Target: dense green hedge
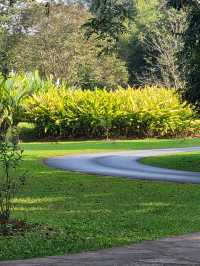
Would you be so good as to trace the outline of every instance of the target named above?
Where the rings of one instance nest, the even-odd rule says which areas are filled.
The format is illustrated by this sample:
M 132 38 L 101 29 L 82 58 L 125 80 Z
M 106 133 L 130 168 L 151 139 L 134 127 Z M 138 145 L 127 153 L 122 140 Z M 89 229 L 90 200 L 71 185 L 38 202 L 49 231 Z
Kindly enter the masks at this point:
M 35 123 L 37 132 L 40 137 L 68 137 L 72 138 L 83 137 L 87 138 L 112 137 L 125 136 L 130 137 L 161 136 L 173 136 L 187 134 L 190 130 L 190 124 L 194 113 L 191 108 L 185 103 L 181 103 L 178 95 L 172 90 L 154 87 L 149 87 L 142 89 L 121 89 L 111 92 L 104 90 L 98 90 L 93 91 L 85 90 L 67 90 L 63 88 L 55 89 L 55 87 L 44 91 L 40 91 L 28 98 L 25 103 L 26 115 L 27 122 Z

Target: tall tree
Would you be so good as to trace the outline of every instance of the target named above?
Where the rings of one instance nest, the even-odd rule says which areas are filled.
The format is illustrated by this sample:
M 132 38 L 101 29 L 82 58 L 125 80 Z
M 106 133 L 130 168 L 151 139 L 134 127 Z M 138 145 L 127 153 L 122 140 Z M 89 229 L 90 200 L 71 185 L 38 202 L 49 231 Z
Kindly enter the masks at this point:
M 174 7 L 179 9 L 184 8 L 187 10 L 187 16 L 188 26 L 183 36 L 184 38 L 184 46 L 180 54 L 181 60 L 185 66 L 185 70 L 186 86 L 185 90 L 184 95 L 186 99 L 200 107 L 200 0 L 181 0 L 183 1 L 178 0 L 174 1 L 171 0 L 167 2 Z M 182 65 L 179 66 L 182 68 Z
M 138 0 L 134 2 L 135 4 L 135 13 L 134 20 L 130 20 L 129 31 L 121 36 L 119 44 L 120 49 L 119 50 L 120 55 L 127 63 L 129 71 L 130 83 L 135 86 L 142 85 L 140 78 L 146 70 L 146 59 L 147 55 L 146 50 L 146 44 L 144 40 L 144 36 L 146 36 L 147 32 L 153 28 L 155 24 L 159 19 L 161 15 L 160 8 L 160 2 L 163 2 L 165 0 L 159 1 L 161 0 Z
M 9 66 L 10 60 L 10 52 L 15 45 L 20 39 L 23 36 L 30 33 L 31 27 L 31 20 L 29 16 L 31 7 L 43 3 L 42 6 L 44 11 L 48 9 L 44 7 L 48 1 L 38 0 L 0 0 L 0 71 L 6 78 L 10 70 Z
M 8 53 L 10 41 L 9 38 L 9 28 L 11 21 L 11 15 L 13 7 L 13 2 L 11 1 L 2 1 L 4 2 L 0 3 L 0 72 L 3 73 L 3 74 L 5 78 L 8 74 Z
M 5 76 L 3 77 L 7 77 L 9 72 L 9 52 L 10 50 L 13 46 L 22 31 L 22 26 L 20 22 L 21 17 L 20 15 L 23 8 L 23 5 L 24 1 L 16 0 L 11 0 L 7 1 L 3 0 L 5 1 L 0 1 L 0 72 Z
M 108 45 L 106 49 L 111 49 L 116 46 L 119 40 L 120 35 L 128 30 L 129 19 L 130 20 L 134 18 L 135 10 L 134 6 L 135 1 L 131 0 L 91 0 L 90 11 L 92 16 L 85 25 L 87 29 L 87 36 L 95 35 L 99 39 L 106 40 Z
M 168 9 L 167 11 L 164 5 L 161 10 L 162 15 L 151 27 L 147 26 L 142 39 L 143 48 L 145 52 L 145 70 L 143 74 L 139 77 L 142 82 L 142 85 L 150 84 L 154 84 L 170 88 L 174 88 L 178 90 L 184 88 L 185 83 L 180 70 L 179 67 L 177 55 L 183 48 L 183 41 L 182 34 L 187 26 L 186 17 L 186 13 L 182 10 L 178 11 L 173 8 Z
M 44 10 L 39 6 L 29 12 L 29 17 L 32 28 L 31 34 L 24 35 L 12 50 L 12 68 L 16 71 L 31 71 L 38 69 L 41 75 L 45 78 L 50 76 L 55 80 L 59 79 L 65 82 L 70 86 L 86 88 L 102 87 L 115 88 L 119 85 L 126 86 L 128 77 L 125 63 L 114 54 L 102 54 L 102 56 L 98 56 L 101 50 L 98 46 L 106 42 L 101 40 L 97 41 L 93 36 L 89 40 L 85 40 L 84 34 L 84 30 L 81 26 L 87 21 L 89 14 L 87 10 L 83 6 L 75 5 L 51 4 L 49 17 L 44 16 Z

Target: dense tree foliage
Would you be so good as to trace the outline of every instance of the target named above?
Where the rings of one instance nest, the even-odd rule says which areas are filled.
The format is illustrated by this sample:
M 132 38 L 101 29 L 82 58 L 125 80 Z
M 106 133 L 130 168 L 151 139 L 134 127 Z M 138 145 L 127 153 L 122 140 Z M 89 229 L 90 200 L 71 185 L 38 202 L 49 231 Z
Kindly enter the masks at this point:
M 148 83 L 152 84 L 152 83 L 170 88 L 175 88 L 178 90 L 183 89 L 185 85 L 184 78 L 179 68 L 178 60 L 177 56 L 183 48 L 184 43 L 182 36 L 187 26 L 186 17 L 186 13 L 183 11 L 178 12 L 178 11 L 172 8 L 168 10 L 162 10 L 162 15 L 153 25 L 145 27 L 147 28 L 143 35 L 142 42 L 144 48 L 145 54 L 146 71 L 144 71 L 140 77 L 141 84 L 144 85 Z
M 20 42 L 22 35 L 28 34 L 30 25 L 28 22 L 28 18 L 27 14 L 30 7 L 35 4 L 30 1 L 25 2 L 21 0 L 12 0 L 8 1 L 0 1 L 0 70 L 4 76 L 7 76 L 10 70 L 9 65 L 11 57 L 10 52 L 15 45 Z
M 84 30 L 81 26 L 87 21 L 89 15 L 86 9 L 82 6 L 74 6 L 52 5 L 50 9 L 50 17 L 44 16 L 44 12 L 39 5 L 29 10 L 29 22 L 31 19 L 32 29 L 31 34 L 24 35 L 11 51 L 11 67 L 16 71 L 32 71 L 37 68 L 41 75 L 47 79 L 50 75 L 55 80 L 59 79 L 71 86 L 86 88 L 102 87 L 113 88 L 119 85 L 126 86 L 128 79 L 128 74 L 124 62 L 118 58 L 117 54 L 105 55 L 99 56 L 99 51 L 98 46 L 102 45 L 106 45 L 104 41 L 99 41 L 94 38 L 86 40 L 84 36 Z
M 195 104 L 200 105 L 200 47 L 200 2 L 197 0 L 190 1 L 184 0 L 186 1 L 168 1 L 172 6 L 179 9 L 185 9 L 187 14 L 187 20 L 188 26 L 183 35 L 184 45 L 182 50 L 179 56 L 179 63 L 180 67 L 184 72 L 186 82 L 186 86 L 184 91 L 184 95 L 186 99 Z
M 151 29 L 158 19 L 159 19 L 160 15 L 159 7 L 160 5 L 158 0 L 147 1 L 145 0 L 140 0 L 135 3 L 135 13 L 134 20 L 131 20 L 129 30 L 128 32 L 120 36 L 120 47 L 119 52 L 122 57 L 127 63 L 129 72 L 130 80 L 129 79 L 130 84 L 138 85 L 142 85 L 140 81 L 141 76 L 144 76 L 143 73 L 146 72 L 146 66 L 147 68 L 146 59 L 147 56 L 146 51 L 146 44 L 144 41 L 144 37 L 147 33 L 149 29 Z
M 120 35 L 128 30 L 129 20 L 133 19 L 135 12 L 135 4 L 134 6 L 135 1 L 131 0 L 93 0 L 91 2 L 90 9 L 92 16 L 85 25 L 87 29 L 87 35 L 90 36 L 94 34 L 99 38 L 106 40 L 108 44 L 107 49 L 113 48 L 118 43 Z
M 47 78 L 51 76 L 53 80 L 61 80 L 70 86 L 85 88 L 106 87 L 111 90 L 119 85 L 125 86 L 129 85 L 142 86 L 156 84 L 166 87 L 173 87 L 183 92 L 184 96 L 191 102 L 198 103 L 200 96 L 199 86 L 200 82 L 200 62 L 199 58 L 200 50 L 199 45 L 200 33 L 200 6 L 199 1 L 177 0 L 108 0 L 102 1 L 96 0 L 42 1 L 2 1 L 0 9 L 0 63 L 1 70 L 5 75 L 10 70 L 17 72 L 31 72 L 38 69 L 42 77 Z

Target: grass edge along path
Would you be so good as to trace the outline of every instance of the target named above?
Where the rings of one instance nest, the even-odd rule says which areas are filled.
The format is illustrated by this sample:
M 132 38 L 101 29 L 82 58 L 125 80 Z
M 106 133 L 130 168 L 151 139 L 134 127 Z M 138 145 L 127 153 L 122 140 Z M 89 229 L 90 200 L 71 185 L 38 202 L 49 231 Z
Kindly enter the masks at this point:
M 183 170 L 185 171 L 200 172 L 200 152 L 196 151 L 197 152 L 190 152 L 178 154 L 157 156 L 144 158 L 140 160 L 141 163 L 152 166 L 170 169 Z

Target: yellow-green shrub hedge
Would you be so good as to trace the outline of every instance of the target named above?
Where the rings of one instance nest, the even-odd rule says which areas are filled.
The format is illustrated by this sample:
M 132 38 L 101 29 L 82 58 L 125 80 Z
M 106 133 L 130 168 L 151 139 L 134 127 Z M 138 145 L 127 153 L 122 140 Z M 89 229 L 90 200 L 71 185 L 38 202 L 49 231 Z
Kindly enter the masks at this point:
M 25 102 L 26 116 L 28 121 L 36 123 L 37 132 L 41 137 L 48 136 L 71 137 L 110 137 L 125 136 L 129 137 L 160 136 L 173 136 L 187 134 L 190 128 L 191 121 L 194 116 L 194 112 L 190 106 L 180 100 L 180 99 L 173 89 L 167 89 L 155 87 L 147 87 L 143 89 L 135 89 L 131 88 L 125 89 L 120 88 L 114 91 L 110 92 L 103 90 L 96 89 L 95 91 L 85 90 L 73 90 L 62 88 L 57 89 L 51 86 L 48 90 L 38 92 L 33 95 Z

